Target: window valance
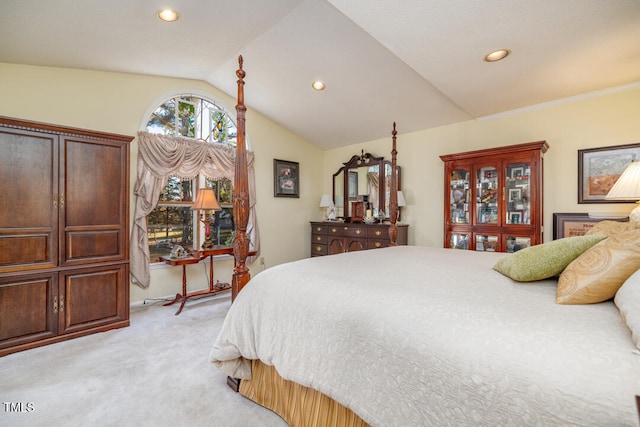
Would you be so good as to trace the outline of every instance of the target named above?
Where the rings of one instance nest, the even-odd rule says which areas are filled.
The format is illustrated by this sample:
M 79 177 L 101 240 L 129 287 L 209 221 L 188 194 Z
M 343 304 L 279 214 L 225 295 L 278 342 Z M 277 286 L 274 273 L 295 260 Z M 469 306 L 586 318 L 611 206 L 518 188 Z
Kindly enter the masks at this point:
M 146 289 L 150 283 L 150 274 L 149 269 L 150 259 L 148 242 L 146 217 L 156 206 L 162 191 L 171 176 L 177 176 L 186 179 L 194 178 L 200 174 L 214 180 L 228 178 L 233 182 L 234 178 L 236 150 L 231 147 L 188 138 L 156 134 L 140 131 L 137 136 L 138 147 L 137 176 L 134 191 L 136 197 L 134 219 L 131 235 L 131 282 Z M 259 252 L 259 236 L 255 211 L 255 186 L 254 155 L 253 151 L 247 151 L 248 178 L 250 197 L 250 212 L 247 233 L 251 243 L 250 250 Z

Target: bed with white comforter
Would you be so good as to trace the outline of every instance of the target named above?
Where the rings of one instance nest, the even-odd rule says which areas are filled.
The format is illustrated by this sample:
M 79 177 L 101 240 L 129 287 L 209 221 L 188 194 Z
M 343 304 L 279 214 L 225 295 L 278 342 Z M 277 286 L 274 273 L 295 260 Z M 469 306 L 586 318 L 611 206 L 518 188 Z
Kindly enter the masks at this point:
M 320 391 L 354 411 L 371 426 L 553 425 L 638 426 L 634 396 L 640 393 L 640 356 L 615 305 L 611 302 L 587 305 L 560 305 L 555 303 L 557 279 L 526 283 L 516 282 L 491 269 L 504 254 L 409 246 L 397 247 L 306 259 L 270 268 L 254 276 L 232 305 L 211 353 L 211 360 L 229 376 L 248 380 L 251 375 L 250 360 L 257 359 L 276 368 L 281 377 Z

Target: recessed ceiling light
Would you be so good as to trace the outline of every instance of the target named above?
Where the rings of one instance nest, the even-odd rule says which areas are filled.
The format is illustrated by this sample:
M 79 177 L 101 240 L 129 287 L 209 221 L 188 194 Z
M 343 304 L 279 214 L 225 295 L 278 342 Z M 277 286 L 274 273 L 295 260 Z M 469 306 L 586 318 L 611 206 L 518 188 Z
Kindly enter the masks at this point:
M 508 49 L 502 49 L 491 52 L 484 57 L 485 62 L 494 62 L 499 61 L 507 57 L 512 52 Z
M 326 87 L 325 83 L 319 80 L 317 80 L 312 83 L 312 85 L 313 89 L 317 91 L 321 91 L 325 89 Z
M 169 22 L 173 22 L 178 20 L 180 16 L 177 12 L 169 9 L 165 9 L 157 12 L 157 14 L 158 18 L 164 21 Z

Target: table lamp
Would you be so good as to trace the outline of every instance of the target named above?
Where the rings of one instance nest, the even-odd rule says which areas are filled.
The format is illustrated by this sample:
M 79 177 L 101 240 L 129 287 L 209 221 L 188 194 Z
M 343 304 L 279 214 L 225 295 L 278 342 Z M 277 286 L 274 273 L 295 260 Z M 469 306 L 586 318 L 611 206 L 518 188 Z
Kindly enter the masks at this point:
M 640 199 L 640 161 L 635 161 L 630 163 L 605 197 L 605 200 L 635 200 L 637 204 Z M 630 221 L 640 221 L 640 205 L 633 209 L 629 215 Z
M 206 188 L 202 188 L 198 190 L 196 199 L 190 209 L 200 211 L 200 215 L 199 219 L 205 226 L 205 239 L 202 245 L 202 249 L 209 249 L 213 247 L 213 243 L 211 239 L 211 218 L 207 218 L 206 211 L 214 211 L 221 210 L 220 206 L 217 200 L 213 189 Z
M 326 219 L 330 220 L 331 221 L 335 221 L 336 219 L 336 209 L 332 199 L 331 195 L 327 194 L 324 194 L 321 199 L 320 204 L 319 206 L 322 207 L 326 208 Z

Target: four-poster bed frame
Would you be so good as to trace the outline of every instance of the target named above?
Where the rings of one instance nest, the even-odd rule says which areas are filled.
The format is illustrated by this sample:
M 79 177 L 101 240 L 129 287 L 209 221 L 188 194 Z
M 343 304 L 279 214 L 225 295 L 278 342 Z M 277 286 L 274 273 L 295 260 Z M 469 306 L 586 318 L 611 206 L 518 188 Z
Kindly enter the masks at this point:
M 274 368 L 257 360 L 253 362 L 254 379 L 241 381 L 228 376 L 227 383 L 229 387 L 250 399 L 276 412 L 292 425 L 309 425 L 306 417 L 313 413 L 316 420 L 315 426 L 331 427 L 329 426 L 362 427 L 369 426 L 365 422 L 349 409 L 318 391 L 281 378 Z M 246 264 L 250 245 L 246 232 L 249 215 L 249 195 L 247 162 L 245 117 L 247 108 L 244 102 L 244 79 L 246 74 L 243 68 L 243 58 L 240 54 L 238 59 L 239 67 L 237 71 L 237 137 L 234 184 L 233 211 L 236 232 L 233 242 L 233 251 L 235 262 L 232 284 L 232 303 L 250 279 L 250 272 Z M 390 215 L 390 225 L 389 230 L 390 246 L 396 246 L 398 231 L 397 224 L 398 210 L 397 187 L 397 154 L 396 145 L 397 129 L 394 121 L 392 133 L 391 170 L 389 211 Z M 268 389 L 263 386 L 257 386 L 266 379 L 273 388 Z M 282 398 L 274 400 L 274 394 Z
M 263 270 L 236 301 L 237 297 L 251 277 L 246 264 L 250 243 L 246 234 L 249 212 L 249 195 L 245 130 L 244 79 L 243 60 L 239 56 L 238 83 L 236 168 L 234 186 L 234 219 L 237 227 L 233 247 L 235 263 L 232 287 L 233 302 L 211 354 L 211 361 L 228 375 L 228 384 L 247 398 L 279 414 L 290 426 L 321 427 L 362 427 L 371 425 L 474 424 L 494 425 L 523 424 L 628 425 L 637 415 L 629 397 L 638 394 L 640 371 L 626 327 L 612 301 L 572 307 L 570 311 L 554 302 L 558 281 L 556 276 L 529 285 L 516 282 L 493 269 L 494 264 L 508 254 L 475 252 L 416 246 L 402 246 L 305 259 Z M 389 235 L 392 246 L 396 246 L 397 228 L 396 124 L 392 132 Z M 349 280 L 336 280 L 339 271 L 350 271 Z M 597 357 L 579 350 L 589 347 Z

